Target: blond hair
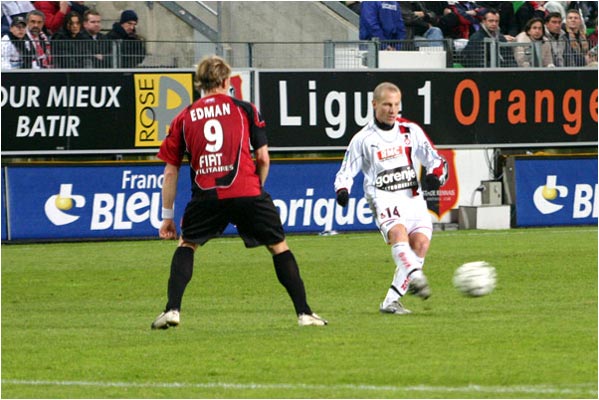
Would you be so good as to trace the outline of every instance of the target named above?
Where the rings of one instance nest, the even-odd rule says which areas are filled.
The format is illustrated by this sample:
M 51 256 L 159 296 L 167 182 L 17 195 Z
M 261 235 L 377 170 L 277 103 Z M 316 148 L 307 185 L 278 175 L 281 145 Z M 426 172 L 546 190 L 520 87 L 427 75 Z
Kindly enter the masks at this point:
M 392 83 L 388 82 L 383 82 L 376 86 L 373 93 L 373 100 L 378 101 L 383 97 L 383 92 L 388 91 L 397 92 L 401 94 L 401 91 L 398 86 Z
M 194 83 L 195 87 L 198 92 L 202 91 L 208 92 L 221 86 L 231 75 L 231 68 L 224 59 L 215 55 L 205 57 L 198 65 L 195 74 Z

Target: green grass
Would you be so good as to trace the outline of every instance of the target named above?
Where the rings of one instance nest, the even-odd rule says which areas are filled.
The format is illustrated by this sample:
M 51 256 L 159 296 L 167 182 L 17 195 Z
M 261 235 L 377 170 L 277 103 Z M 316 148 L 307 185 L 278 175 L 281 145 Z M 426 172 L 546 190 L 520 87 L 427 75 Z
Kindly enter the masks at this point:
M 148 326 L 164 306 L 170 261 L 176 242 L 140 241 L 2 245 L 2 398 L 597 398 L 597 281 L 597 227 L 496 230 L 490 231 L 435 232 L 425 268 L 434 294 L 427 302 L 408 296 L 403 303 L 415 313 L 407 316 L 382 315 L 377 311 L 394 271 L 389 250 L 378 233 L 344 234 L 333 236 L 291 236 L 287 239 L 298 260 L 312 308 L 331 323 L 326 327 L 298 327 L 289 298 L 276 279 L 270 256 L 264 248 L 246 250 L 238 238 L 214 239 L 196 253 L 194 276 L 184 297 L 181 326 L 164 331 L 151 331 Z M 453 272 L 462 262 L 486 260 L 496 266 L 499 286 L 491 295 L 480 298 L 464 298 L 450 285 Z

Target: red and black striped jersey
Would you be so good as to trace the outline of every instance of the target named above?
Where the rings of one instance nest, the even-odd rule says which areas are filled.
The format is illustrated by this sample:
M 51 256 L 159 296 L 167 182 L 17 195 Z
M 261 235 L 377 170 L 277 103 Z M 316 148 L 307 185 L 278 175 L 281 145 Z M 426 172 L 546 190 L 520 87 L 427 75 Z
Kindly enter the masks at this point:
M 219 199 L 256 196 L 261 193 L 261 185 L 251 153 L 251 148 L 257 149 L 267 144 L 265 129 L 265 123 L 257 109 L 253 104 L 222 94 L 216 94 L 199 99 L 178 114 L 171 123 L 168 134 L 161 146 L 157 156 L 164 161 L 175 166 L 180 166 L 186 154 L 189 158 L 192 178 L 193 194 L 216 195 Z

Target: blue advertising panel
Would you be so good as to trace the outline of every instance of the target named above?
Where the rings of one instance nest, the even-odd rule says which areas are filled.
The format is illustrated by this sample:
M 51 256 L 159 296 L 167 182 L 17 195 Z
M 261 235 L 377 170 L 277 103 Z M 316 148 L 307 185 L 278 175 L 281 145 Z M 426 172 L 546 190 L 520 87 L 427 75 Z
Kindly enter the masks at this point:
M 271 195 L 278 209 L 284 226 L 287 232 L 318 232 L 336 230 L 371 230 L 376 229 L 372 214 L 366 201 L 363 197 L 363 179 L 360 173 L 356 178 L 351 193 L 350 200 L 347 207 L 343 208 L 336 205 L 333 183 L 341 162 L 321 162 L 313 163 L 309 162 L 277 163 L 272 165 L 266 183 L 266 189 Z
M 516 226 L 584 225 L 589 224 L 598 225 L 598 165 L 597 158 L 573 158 L 516 158 L 515 165 L 516 201 Z
M 29 239 L 109 238 L 156 236 L 160 225 L 161 193 L 163 165 L 148 166 L 51 166 L 29 167 L 8 167 L 9 228 L 12 240 Z M 175 207 L 178 217 L 184 208 L 183 196 L 179 196 Z M 181 179 L 182 192 L 189 194 L 189 180 Z
M 163 178 L 163 164 L 148 165 L 88 166 L 8 166 L 7 171 L 7 193 L 2 197 L 8 200 L 8 222 L 3 218 L 3 228 L 7 223 L 11 240 L 32 240 L 157 237 L 157 231 L 160 225 L 161 193 Z M 362 198 L 361 180 L 357 180 L 348 208 L 336 207 L 333 185 L 334 176 L 340 164 L 336 162 L 272 163 L 266 186 L 280 212 L 281 219 L 287 232 L 319 232 L 331 230 L 368 230 L 375 229 L 371 213 L 366 202 Z M 190 197 L 191 183 L 186 170 L 188 166 L 183 166 L 179 181 L 178 194 L 175 204 L 175 219 L 179 220 Z M 237 231 L 230 225 L 224 234 L 232 234 Z

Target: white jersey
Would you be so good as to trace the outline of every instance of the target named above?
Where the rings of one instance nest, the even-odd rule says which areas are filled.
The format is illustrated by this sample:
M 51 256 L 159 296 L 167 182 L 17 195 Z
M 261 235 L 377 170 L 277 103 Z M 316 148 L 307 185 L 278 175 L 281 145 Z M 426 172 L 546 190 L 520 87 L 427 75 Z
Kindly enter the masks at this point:
M 423 130 L 418 124 L 403 118 L 397 118 L 394 127 L 387 131 L 378 128 L 373 119 L 353 137 L 346 151 L 344 159 L 340 169 L 336 175 L 334 186 L 336 192 L 344 188 L 350 192 L 356 175 L 361 171 L 364 176 L 364 194 L 369 201 L 388 194 L 405 198 L 412 198 L 418 195 L 419 186 L 417 173 L 412 160 L 417 159 L 427 170 L 427 174 L 434 173 L 444 182 L 446 171 L 446 164 L 436 150 Z

